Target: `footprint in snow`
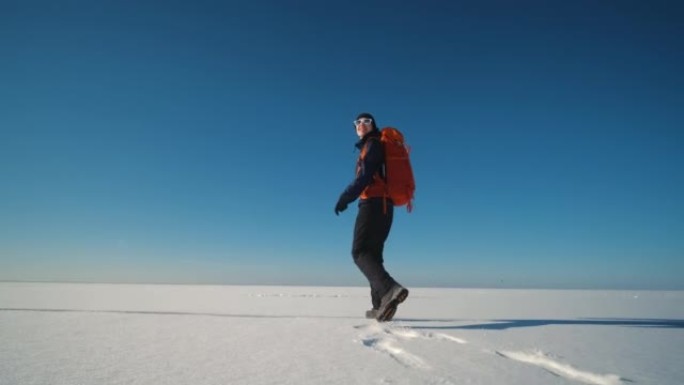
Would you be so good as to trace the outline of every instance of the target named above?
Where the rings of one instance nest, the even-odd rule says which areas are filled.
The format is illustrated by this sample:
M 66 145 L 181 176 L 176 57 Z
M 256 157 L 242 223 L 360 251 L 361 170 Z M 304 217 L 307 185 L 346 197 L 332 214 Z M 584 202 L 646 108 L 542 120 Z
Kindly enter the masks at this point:
M 378 324 L 364 325 L 354 327 L 363 331 L 360 341 L 365 346 L 387 355 L 403 366 L 415 369 L 427 370 L 431 368 L 423 359 L 410 353 L 398 345 L 399 341 L 395 336 L 388 332 L 386 328 L 382 327 Z
M 354 326 L 355 328 L 363 331 L 360 340 L 364 346 L 371 348 L 382 353 L 386 354 L 402 365 L 406 367 L 425 370 L 430 369 L 430 365 L 425 362 L 422 358 L 407 351 L 400 346 L 400 340 L 422 339 L 433 340 L 443 340 L 463 344 L 467 343 L 466 341 L 446 334 L 436 333 L 428 333 L 420 332 L 410 328 L 393 326 L 393 325 L 373 323 L 374 324 Z
M 599 374 L 586 371 L 580 370 L 566 363 L 563 363 L 553 359 L 549 355 L 542 352 L 527 353 L 516 351 L 496 351 L 495 353 L 499 356 L 545 369 L 553 374 L 567 379 L 576 381 L 591 385 L 620 385 L 626 382 L 634 382 L 630 380 L 625 379 L 613 374 Z

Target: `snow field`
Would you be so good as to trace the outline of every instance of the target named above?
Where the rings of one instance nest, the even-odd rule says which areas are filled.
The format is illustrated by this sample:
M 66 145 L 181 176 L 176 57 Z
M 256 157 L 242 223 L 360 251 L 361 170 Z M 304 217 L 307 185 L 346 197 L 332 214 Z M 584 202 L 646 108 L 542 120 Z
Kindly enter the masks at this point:
M 590 384 L 594 385 L 645 384 L 684 384 L 684 292 L 628 292 L 413 289 L 409 298 L 400 308 L 393 322 L 382 324 L 362 318 L 369 302 L 367 288 L 59 284 L 1 283 L 0 288 L 0 384 L 401 384 Z

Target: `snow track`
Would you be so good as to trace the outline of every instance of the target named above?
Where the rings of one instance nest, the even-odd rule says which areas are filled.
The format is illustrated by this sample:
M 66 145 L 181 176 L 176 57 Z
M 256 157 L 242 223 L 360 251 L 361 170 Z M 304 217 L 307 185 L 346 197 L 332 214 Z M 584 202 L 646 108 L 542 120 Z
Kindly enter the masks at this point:
M 560 376 L 572 380 L 592 385 L 619 385 L 623 383 L 619 376 L 612 374 L 603 375 L 580 370 L 568 364 L 557 361 L 542 352 L 527 353 L 523 352 L 507 351 L 497 351 L 496 353 L 501 356 L 507 358 L 524 363 L 540 367 Z
M 447 341 L 462 345 L 468 344 L 467 340 L 443 333 L 424 332 L 396 323 L 380 324 L 372 321 L 369 325 L 354 326 L 361 331 L 360 340 L 364 346 L 371 348 L 390 357 L 406 368 L 421 370 L 429 370 L 434 368 L 428 360 L 410 352 L 408 348 L 401 342 L 419 339 L 431 341 Z M 510 360 L 540 368 L 553 374 L 571 381 L 592 385 L 620 385 L 631 381 L 614 374 L 600 374 L 578 369 L 567 363 L 562 362 L 551 355 L 538 351 L 531 353 L 519 351 L 490 350 L 471 346 L 481 354 L 488 355 L 493 359 L 502 357 Z M 438 379 L 444 383 L 447 379 Z M 440 351 L 444 349 L 434 349 Z

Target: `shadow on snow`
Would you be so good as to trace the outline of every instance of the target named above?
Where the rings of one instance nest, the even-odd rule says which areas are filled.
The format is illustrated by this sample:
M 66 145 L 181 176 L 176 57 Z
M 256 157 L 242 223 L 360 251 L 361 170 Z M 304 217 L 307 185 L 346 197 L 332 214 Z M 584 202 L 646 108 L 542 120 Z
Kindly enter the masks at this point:
M 34 312 L 57 313 L 102 313 L 132 315 L 159 315 L 166 316 L 170 315 L 177 316 L 195 316 L 214 317 L 237 318 L 252 318 L 275 319 L 306 319 L 313 318 L 336 319 L 357 319 L 360 317 L 342 316 L 306 315 L 273 315 L 217 313 L 186 312 L 176 311 L 165 311 L 109 310 L 68 309 L 42 309 L 20 308 L 0 308 L 0 312 Z
M 566 320 L 558 319 L 528 319 L 506 320 L 489 320 L 474 324 L 463 325 L 461 324 L 472 321 L 463 319 L 395 318 L 394 322 L 415 323 L 457 323 L 462 325 L 412 325 L 410 327 L 417 329 L 436 330 L 504 330 L 518 328 L 549 326 L 615 326 L 649 328 L 659 328 L 684 329 L 684 320 L 652 319 L 612 319 L 590 318 Z M 1 308 L 0 312 L 34 312 L 57 313 L 101 313 L 139 315 L 160 315 L 217 317 L 236 318 L 291 319 L 359 319 L 359 317 L 345 316 L 303 315 L 273 315 L 187 312 L 175 311 L 112 310 L 62 309 Z
M 414 328 L 419 329 L 450 330 L 504 330 L 518 328 L 549 326 L 613 326 L 650 328 L 669 328 L 680 329 L 684 328 L 684 320 L 652 319 L 616 319 L 587 318 L 583 319 L 561 320 L 563 319 L 529 319 L 507 320 L 493 320 L 482 323 L 466 325 L 432 326 L 414 326 Z M 402 319 L 398 318 L 394 321 L 411 322 L 468 322 L 465 320 L 455 320 L 407 319 Z

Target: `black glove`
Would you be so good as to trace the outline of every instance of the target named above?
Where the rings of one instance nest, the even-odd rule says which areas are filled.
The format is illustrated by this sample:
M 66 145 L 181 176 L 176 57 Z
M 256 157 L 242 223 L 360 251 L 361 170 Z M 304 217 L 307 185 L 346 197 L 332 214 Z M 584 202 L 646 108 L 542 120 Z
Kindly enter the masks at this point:
M 348 205 L 348 204 L 341 200 L 339 200 L 336 205 L 335 208 L 335 214 L 338 215 L 339 215 L 339 213 L 344 211 L 347 209 Z

